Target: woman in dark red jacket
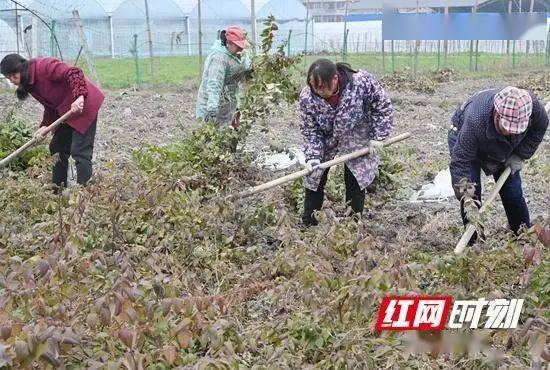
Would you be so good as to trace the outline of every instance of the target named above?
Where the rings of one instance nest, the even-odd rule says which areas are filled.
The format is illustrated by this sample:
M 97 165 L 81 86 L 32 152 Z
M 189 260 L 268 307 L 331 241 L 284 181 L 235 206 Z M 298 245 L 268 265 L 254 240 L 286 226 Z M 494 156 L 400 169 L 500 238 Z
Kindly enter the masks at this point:
M 18 87 L 16 93 L 20 100 L 26 99 L 30 94 L 45 107 L 42 121 L 34 136 L 44 137 L 46 128 L 58 118 L 69 111 L 73 112 L 67 120 L 55 131 L 49 147 L 51 154 L 59 153 L 59 159 L 53 169 L 52 181 L 59 186 L 67 186 L 68 157 L 72 156 L 75 161 L 77 172 L 77 182 L 82 185 L 86 185 L 92 176 L 92 158 L 98 113 L 104 99 L 103 93 L 90 81 L 85 77 L 81 69 L 70 66 L 54 58 L 37 58 L 28 60 L 17 54 L 11 54 L 4 57 L 0 64 L 0 72 L 14 84 Z

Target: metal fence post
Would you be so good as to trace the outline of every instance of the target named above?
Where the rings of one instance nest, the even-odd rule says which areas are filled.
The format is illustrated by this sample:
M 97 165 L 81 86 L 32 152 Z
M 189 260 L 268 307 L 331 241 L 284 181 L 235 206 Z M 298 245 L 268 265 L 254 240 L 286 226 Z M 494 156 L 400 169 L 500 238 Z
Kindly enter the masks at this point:
M 290 29 L 288 34 L 287 43 L 287 56 L 290 57 L 291 53 L 291 41 L 292 29 Z
M 437 49 L 437 68 L 438 72 L 440 70 L 441 60 L 441 40 L 438 40 Z
M 54 20 L 51 21 L 50 34 L 50 55 L 53 57 L 57 56 L 56 55 L 56 51 L 55 42 L 56 38 L 55 35 L 56 21 Z
M 516 66 L 516 40 L 513 40 L 512 45 L 512 68 L 515 68 Z
M 382 62 L 383 74 L 387 73 L 386 72 L 386 68 L 385 53 L 385 41 L 386 40 L 382 39 Z
M 478 71 L 478 67 L 479 51 L 479 40 L 476 40 L 475 49 L 475 69 L 476 73 Z
M 134 41 L 133 47 L 134 53 L 135 64 L 136 70 L 136 85 L 139 90 L 140 90 L 142 81 L 141 80 L 141 74 L 139 60 L 138 40 L 138 36 L 139 35 L 135 34 L 133 35 Z
M 392 73 L 395 73 L 395 55 L 394 44 L 394 40 L 391 40 L 391 52 L 392 58 L 391 56 L 392 62 Z
M 349 29 L 346 29 L 344 33 L 344 44 L 342 49 L 343 59 L 345 61 L 347 61 L 347 47 L 348 39 Z

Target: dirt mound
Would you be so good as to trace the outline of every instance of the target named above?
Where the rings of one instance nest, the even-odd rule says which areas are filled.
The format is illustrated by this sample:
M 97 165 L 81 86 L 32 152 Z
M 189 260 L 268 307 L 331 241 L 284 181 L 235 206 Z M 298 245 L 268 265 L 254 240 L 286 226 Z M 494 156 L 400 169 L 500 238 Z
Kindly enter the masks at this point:
M 550 71 L 541 72 L 535 73 L 529 76 L 518 84 L 518 88 L 526 89 L 536 94 L 539 99 L 543 99 L 547 102 L 550 101 Z

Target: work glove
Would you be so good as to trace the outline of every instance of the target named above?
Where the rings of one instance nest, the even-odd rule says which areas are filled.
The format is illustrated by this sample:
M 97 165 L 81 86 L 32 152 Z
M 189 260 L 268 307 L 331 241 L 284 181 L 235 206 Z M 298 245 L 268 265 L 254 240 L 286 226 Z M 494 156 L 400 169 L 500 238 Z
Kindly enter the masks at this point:
M 506 160 L 506 166 L 510 167 L 511 169 L 511 173 L 514 174 L 519 171 L 523 168 L 524 160 L 518 156 L 514 154 Z
M 214 122 L 216 118 L 217 115 L 216 112 L 207 112 L 204 118 L 204 122 Z
M 323 174 L 324 170 L 318 167 L 321 163 L 320 159 L 316 158 L 312 158 L 314 159 L 307 160 L 305 164 L 306 169 L 310 170 L 310 175 L 314 177 L 319 177 Z
M 250 68 L 252 69 L 244 70 L 242 71 L 237 73 L 230 77 L 230 81 L 233 83 L 251 80 L 254 76 L 254 69 Z
M 479 201 L 474 198 L 470 197 L 469 195 L 465 195 L 462 199 L 461 201 L 462 205 L 465 215 L 466 221 L 469 223 L 473 223 L 477 222 L 478 219 L 479 221 L 479 208 L 480 204 Z
M 378 155 L 382 153 L 384 148 L 384 143 L 381 141 L 374 140 L 370 140 L 368 145 L 369 151 L 369 153 L 374 155 Z
M 455 185 L 455 191 L 457 196 L 460 201 L 460 205 L 464 214 L 464 224 L 472 223 L 476 227 L 477 232 L 470 241 L 470 246 L 479 237 L 483 238 L 483 227 L 479 215 L 479 208 L 481 208 L 481 203 L 476 196 L 476 183 L 472 182 L 467 179 L 462 179 L 459 183 Z
M 457 183 L 453 186 L 455 193 L 456 198 L 461 202 L 464 197 L 471 198 L 476 198 L 475 192 L 476 188 L 476 183 L 474 182 L 469 181 L 469 179 L 465 178 L 463 178 Z
M 480 202 L 476 198 L 475 192 L 476 188 L 476 184 L 464 178 L 460 182 L 455 185 L 455 190 L 457 197 L 460 201 L 466 217 L 466 221 L 469 222 L 474 221 L 478 219 L 478 211 L 480 206 Z
M 231 126 L 235 129 L 237 129 L 239 127 L 240 123 L 240 119 L 241 115 L 240 111 L 237 110 L 233 116 L 231 123 Z
M 480 218 L 479 209 L 481 207 L 481 203 L 477 199 L 473 198 L 467 193 L 461 200 L 462 211 L 463 209 L 466 224 L 471 224 L 475 226 L 476 231 L 472 236 L 468 243 L 471 247 L 478 239 L 485 241 L 484 226 Z
M 455 192 L 461 203 L 461 208 L 464 213 L 464 220 L 465 224 L 472 223 L 476 228 L 476 232 L 472 237 L 468 244 L 471 245 L 480 237 L 484 241 L 484 233 L 483 226 L 480 219 L 479 210 L 481 203 L 476 197 L 475 192 L 476 184 L 465 179 L 462 179 L 459 183 L 455 185 Z
M 254 76 L 254 70 L 252 67 L 244 72 L 244 79 L 247 80 L 251 80 Z

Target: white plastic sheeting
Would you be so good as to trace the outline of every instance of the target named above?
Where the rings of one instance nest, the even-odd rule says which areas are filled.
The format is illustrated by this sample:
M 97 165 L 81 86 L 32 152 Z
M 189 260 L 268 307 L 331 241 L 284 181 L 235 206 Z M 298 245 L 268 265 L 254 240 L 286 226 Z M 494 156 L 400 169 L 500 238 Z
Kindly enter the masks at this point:
M 275 171 L 280 170 L 286 169 L 296 164 L 303 165 L 305 164 L 305 157 L 302 151 L 295 149 L 289 150 L 291 154 L 287 153 L 279 153 L 267 152 L 261 153 L 255 163 L 258 167 L 267 168 Z
M 426 201 L 435 201 L 440 202 L 445 201 L 454 196 L 454 192 L 452 184 L 450 169 L 448 167 L 447 169 L 440 171 L 436 176 L 433 183 L 422 186 L 421 190 L 413 194 L 410 199 L 411 202 Z

